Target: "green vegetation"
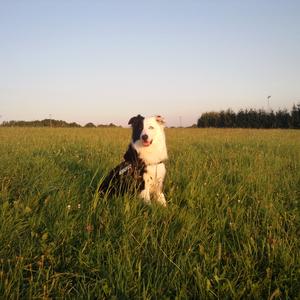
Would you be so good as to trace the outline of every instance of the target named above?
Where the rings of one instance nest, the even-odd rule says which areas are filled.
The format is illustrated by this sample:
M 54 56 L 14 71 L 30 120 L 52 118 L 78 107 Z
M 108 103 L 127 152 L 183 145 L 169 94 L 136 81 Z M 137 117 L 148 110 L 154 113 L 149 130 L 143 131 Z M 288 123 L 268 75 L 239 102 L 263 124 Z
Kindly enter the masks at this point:
M 227 128 L 265 128 L 300 129 L 300 102 L 296 105 L 298 106 L 294 105 L 290 113 L 287 109 L 275 111 L 272 110 L 270 111 L 250 109 L 241 110 L 237 113 L 229 109 L 225 111 L 215 112 L 207 112 L 202 114 L 197 123 L 197 127 L 204 128 L 208 127 Z
M 74 127 L 78 128 L 82 126 L 75 122 L 68 123 L 68 122 L 62 120 L 48 119 L 43 119 L 45 120 L 25 121 L 17 121 L 13 120 L 9 121 L 4 121 L 4 122 L 0 124 L 0 127 L 46 127 L 65 128 L 70 128 Z M 117 127 L 116 125 L 112 123 L 105 125 L 103 124 L 95 125 L 91 122 L 88 123 L 84 125 L 85 128 L 104 127 Z
M 195 298 L 200 299 L 237 299 L 241 298 L 262 299 L 296 299 L 300 293 L 299 222 L 300 179 L 300 132 L 295 130 L 201 129 L 170 129 L 166 131 L 169 154 L 165 191 L 169 206 L 165 209 L 158 205 L 146 206 L 134 196 L 127 195 L 122 198 L 99 198 L 95 191 L 103 176 L 120 161 L 129 141 L 130 130 L 118 128 L 93 128 L 89 129 L 73 128 L 58 129 L 52 128 L 1 128 L 0 129 L 0 227 L 0 297 L 16 299 L 33 298 L 62 298 L 175 299 Z

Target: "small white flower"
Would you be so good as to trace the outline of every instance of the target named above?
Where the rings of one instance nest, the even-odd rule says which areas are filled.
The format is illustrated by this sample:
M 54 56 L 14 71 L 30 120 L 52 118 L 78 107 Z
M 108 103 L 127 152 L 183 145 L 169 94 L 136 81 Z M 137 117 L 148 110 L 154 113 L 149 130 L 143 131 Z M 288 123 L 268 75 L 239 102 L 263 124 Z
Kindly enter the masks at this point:
M 77 205 L 78 209 L 82 208 L 81 207 L 81 204 L 80 203 Z
M 71 204 L 67 205 L 67 209 L 70 210 L 71 209 L 71 205 L 69 205 Z

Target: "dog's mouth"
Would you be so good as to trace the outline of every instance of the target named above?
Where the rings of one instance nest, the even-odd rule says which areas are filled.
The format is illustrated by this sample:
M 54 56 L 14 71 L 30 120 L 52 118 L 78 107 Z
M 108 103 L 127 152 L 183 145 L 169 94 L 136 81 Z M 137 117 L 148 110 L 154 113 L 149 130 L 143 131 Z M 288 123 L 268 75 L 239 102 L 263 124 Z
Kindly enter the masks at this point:
M 144 147 L 147 147 L 151 145 L 153 140 L 149 140 L 145 141 L 143 139 L 142 143 Z

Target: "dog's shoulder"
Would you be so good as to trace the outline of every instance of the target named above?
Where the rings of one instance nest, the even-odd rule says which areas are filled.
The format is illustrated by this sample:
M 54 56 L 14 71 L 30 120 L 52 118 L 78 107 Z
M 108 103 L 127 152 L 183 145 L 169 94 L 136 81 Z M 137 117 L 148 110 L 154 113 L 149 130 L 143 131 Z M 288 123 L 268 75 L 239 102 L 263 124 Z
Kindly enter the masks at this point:
M 126 152 L 123 157 L 125 161 L 131 163 L 134 167 L 136 169 L 140 170 L 144 170 L 146 167 L 145 161 L 140 157 L 136 149 L 135 150 L 132 144 L 129 144 L 128 148 Z
M 130 143 L 126 152 L 123 157 L 125 159 L 121 163 L 111 170 L 102 183 L 99 190 L 104 192 L 109 191 L 113 193 L 117 191 L 121 192 L 121 194 L 127 190 L 130 186 L 134 185 L 139 189 L 143 187 L 143 175 L 146 170 L 146 166 L 144 162 L 139 157 L 137 152 Z
M 137 152 L 132 145 L 133 144 L 129 144 L 128 148 L 123 157 L 126 162 L 135 163 L 138 161 L 139 157 L 139 156 Z

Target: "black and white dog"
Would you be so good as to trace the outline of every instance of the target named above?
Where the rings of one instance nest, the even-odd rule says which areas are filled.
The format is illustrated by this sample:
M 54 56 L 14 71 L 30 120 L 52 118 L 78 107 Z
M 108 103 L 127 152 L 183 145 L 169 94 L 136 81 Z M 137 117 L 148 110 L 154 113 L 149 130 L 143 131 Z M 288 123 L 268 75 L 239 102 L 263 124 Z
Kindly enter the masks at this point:
M 112 194 L 123 194 L 124 192 L 137 191 L 142 199 L 149 205 L 152 199 L 166 207 L 166 201 L 163 192 L 163 183 L 166 172 L 164 161 L 168 158 L 165 139 L 164 128 L 165 123 L 163 118 L 160 116 L 145 118 L 140 115 L 130 118 L 129 123 L 132 127 L 132 140 L 124 156 L 124 161 L 112 170 L 104 180 L 99 188 L 100 192 Z

